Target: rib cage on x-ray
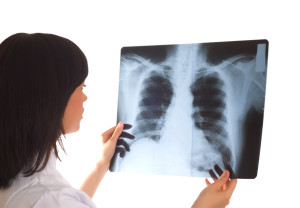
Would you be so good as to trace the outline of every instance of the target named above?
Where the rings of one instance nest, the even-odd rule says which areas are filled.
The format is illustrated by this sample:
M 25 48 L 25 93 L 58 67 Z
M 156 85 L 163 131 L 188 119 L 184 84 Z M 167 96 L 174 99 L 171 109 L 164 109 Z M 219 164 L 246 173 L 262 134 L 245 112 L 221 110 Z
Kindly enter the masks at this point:
M 127 131 L 135 136 L 134 140 L 124 139 L 129 144 L 131 151 L 126 153 L 124 158 L 116 156 L 112 162 L 111 171 L 118 171 L 157 174 L 192 176 L 208 176 L 208 170 L 217 164 L 224 169 L 229 164 L 239 178 L 252 178 L 256 176 L 260 144 L 265 93 L 267 44 L 265 41 L 251 41 L 244 44 L 244 48 L 240 46 L 244 42 L 232 42 L 220 48 L 217 43 L 135 47 L 123 48 L 121 58 L 118 113 L 118 121 L 122 121 L 133 125 L 132 129 Z M 245 163 L 252 164 L 252 170 L 247 169 Z M 251 163 L 249 157 L 257 161 Z M 255 138 L 250 141 L 249 134 Z M 257 130 L 253 134 L 253 128 Z

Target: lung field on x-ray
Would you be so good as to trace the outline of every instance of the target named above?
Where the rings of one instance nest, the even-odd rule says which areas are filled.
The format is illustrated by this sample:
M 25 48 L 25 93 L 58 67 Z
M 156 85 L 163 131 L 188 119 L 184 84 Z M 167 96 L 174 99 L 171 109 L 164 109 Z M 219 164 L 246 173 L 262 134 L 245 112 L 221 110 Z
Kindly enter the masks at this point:
M 163 127 L 166 115 L 165 115 L 168 108 L 170 104 L 173 94 L 173 89 L 170 80 L 162 73 L 151 71 L 149 77 L 143 81 L 143 85 L 140 94 L 142 96 L 138 104 L 139 110 L 135 120 L 136 126 L 133 133 L 136 137 L 147 137 L 152 139 L 157 142 L 161 136 L 161 131 Z
M 122 49 L 121 60 L 119 90 L 118 120 L 133 125 L 132 129 L 126 131 L 135 136 L 134 140 L 124 138 L 130 147 L 131 151 L 126 153 L 125 157 L 115 156 L 111 166 L 111 171 L 191 176 L 208 176 L 208 170 L 212 168 L 217 164 L 224 169 L 230 164 L 238 178 L 255 178 L 257 173 L 262 128 L 266 80 L 267 41 L 262 40 L 256 41 L 241 41 L 217 43 L 191 44 L 156 46 L 126 47 Z
M 198 129 L 202 131 L 205 139 L 208 143 L 214 150 L 220 154 L 223 166 L 232 165 L 232 150 L 228 136 L 226 107 L 226 93 L 224 87 L 224 82 L 219 76 L 217 72 L 206 75 L 203 72 L 200 77 L 195 80 L 191 87 L 193 98 L 193 102 L 192 104 L 194 112 L 192 116 L 195 126 Z M 198 166 L 197 169 L 208 171 L 208 167 L 202 166 Z

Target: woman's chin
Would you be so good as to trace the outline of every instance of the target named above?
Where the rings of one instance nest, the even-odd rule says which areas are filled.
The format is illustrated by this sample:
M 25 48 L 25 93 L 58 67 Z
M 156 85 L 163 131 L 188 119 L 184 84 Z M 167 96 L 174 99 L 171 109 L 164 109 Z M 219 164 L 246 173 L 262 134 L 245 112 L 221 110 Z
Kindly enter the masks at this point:
M 73 129 L 68 129 L 66 132 L 65 130 L 65 134 L 75 133 L 75 132 L 79 131 L 80 127 L 80 123 L 78 126 L 71 128 Z

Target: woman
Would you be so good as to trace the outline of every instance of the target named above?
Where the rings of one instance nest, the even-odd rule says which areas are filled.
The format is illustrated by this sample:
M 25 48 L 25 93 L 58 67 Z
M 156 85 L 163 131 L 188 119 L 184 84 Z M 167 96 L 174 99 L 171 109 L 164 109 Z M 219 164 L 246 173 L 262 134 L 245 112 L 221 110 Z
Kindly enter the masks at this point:
M 10 36 L 0 44 L 0 165 L 0 208 L 33 207 L 96 207 L 91 200 L 98 186 L 109 167 L 110 162 L 116 149 L 117 141 L 123 130 L 131 127 L 120 122 L 117 126 L 108 130 L 101 135 L 103 144 L 102 156 L 79 190 L 72 188 L 58 172 L 55 167 L 56 158 L 58 158 L 57 141 L 63 149 L 61 137 L 69 133 L 79 130 L 83 112 L 83 103 L 88 99 L 83 92 L 84 82 L 88 74 L 88 67 L 86 58 L 82 51 L 70 40 L 52 34 L 28 34 L 21 33 Z M 200 194 L 192 207 L 225 207 L 228 203 L 236 184 L 236 180 L 229 180 L 229 172 L 225 171 L 221 177 L 212 184 L 206 179 L 207 186 Z

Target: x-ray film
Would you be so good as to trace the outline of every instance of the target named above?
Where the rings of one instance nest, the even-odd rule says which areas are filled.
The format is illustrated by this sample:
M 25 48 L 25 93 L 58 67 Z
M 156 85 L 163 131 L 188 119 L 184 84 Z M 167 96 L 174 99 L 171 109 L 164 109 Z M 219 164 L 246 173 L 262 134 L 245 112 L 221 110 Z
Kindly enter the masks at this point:
M 268 40 L 252 40 L 248 41 L 240 41 L 188 44 L 131 47 L 122 47 L 121 54 L 118 105 L 118 116 L 117 120 L 133 126 L 123 132 L 119 140 L 115 154 L 111 163 L 110 170 L 116 172 L 125 172 L 151 174 L 200 177 L 209 177 L 208 171 L 218 165 L 223 170 L 231 167 L 237 178 L 253 178 L 257 177 L 263 122 L 267 68 Z M 128 134 L 134 135 L 134 139 L 128 137 Z

